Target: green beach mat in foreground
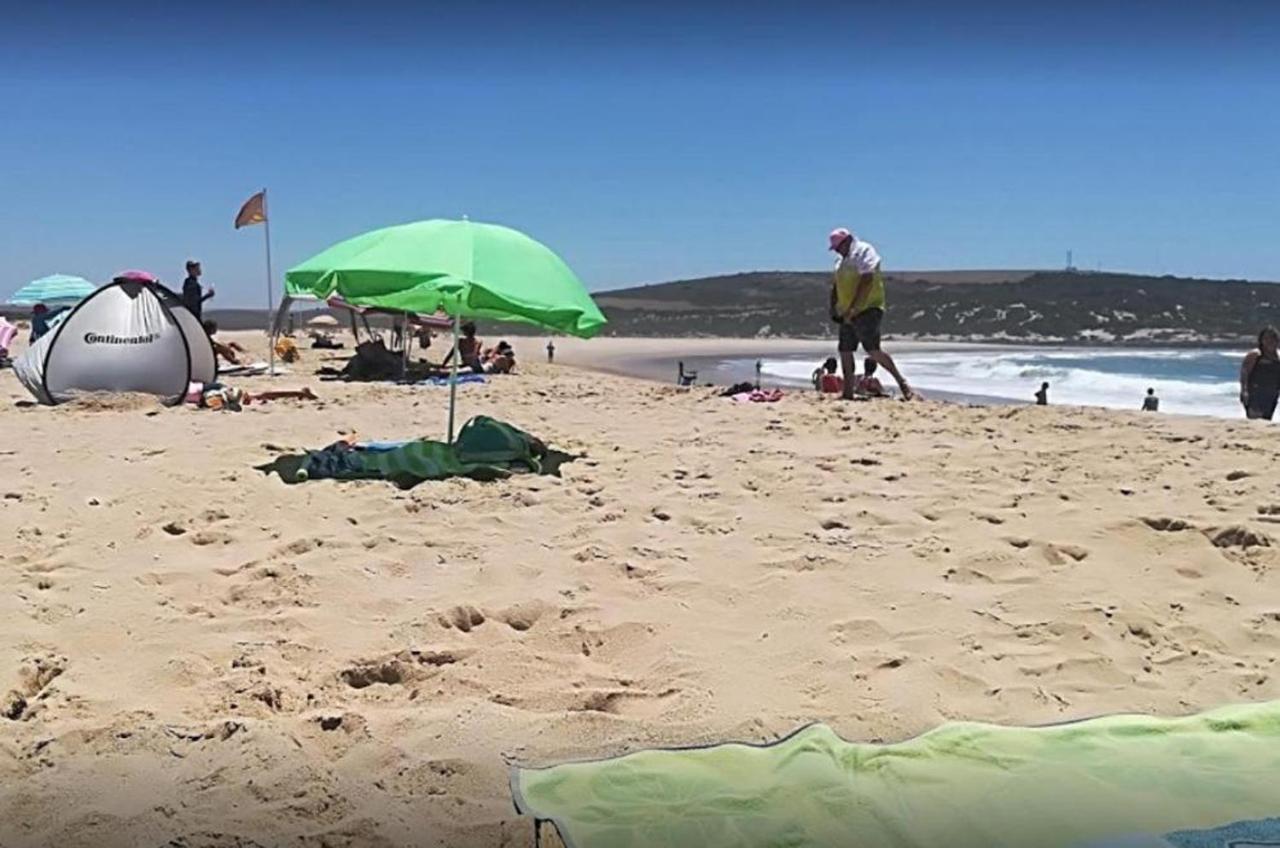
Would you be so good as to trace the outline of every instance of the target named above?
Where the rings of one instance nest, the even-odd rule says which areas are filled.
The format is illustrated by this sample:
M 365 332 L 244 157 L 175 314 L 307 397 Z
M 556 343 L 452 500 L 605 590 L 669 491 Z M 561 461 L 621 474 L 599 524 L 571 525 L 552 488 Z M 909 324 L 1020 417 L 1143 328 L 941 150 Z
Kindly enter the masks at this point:
M 1038 728 L 1012 728 L 953 722 L 902 744 L 850 744 L 823 725 L 812 725 L 773 745 L 724 744 L 707 748 L 643 751 L 608 760 L 564 764 L 544 769 L 513 769 L 511 784 L 518 811 L 553 824 L 570 848 L 716 848 L 723 846 L 906 848 L 1171 848 L 1280 846 L 1280 802 L 1280 702 L 1226 708 L 1200 715 L 1169 720 L 1127 715 Z

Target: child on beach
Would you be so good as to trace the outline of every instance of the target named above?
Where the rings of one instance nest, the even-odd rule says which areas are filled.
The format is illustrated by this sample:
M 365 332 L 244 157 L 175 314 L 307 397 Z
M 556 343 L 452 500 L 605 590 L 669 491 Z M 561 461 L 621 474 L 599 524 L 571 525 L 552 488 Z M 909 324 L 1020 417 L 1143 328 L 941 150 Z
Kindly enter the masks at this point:
M 888 395 L 878 378 L 873 376 L 877 368 L 877 362 L 869 357 L 864 360 L 864 375 L 856 380 L 856 389 L 859 393 L 874 397 L 887 397 Z
M 837 360 L 833 357 L 829 357 L 814 373 L 812 379 L 815 389 L 824 394 L 842 394 L 844 389 L 844 380 L 835 373 L 837 369 Z

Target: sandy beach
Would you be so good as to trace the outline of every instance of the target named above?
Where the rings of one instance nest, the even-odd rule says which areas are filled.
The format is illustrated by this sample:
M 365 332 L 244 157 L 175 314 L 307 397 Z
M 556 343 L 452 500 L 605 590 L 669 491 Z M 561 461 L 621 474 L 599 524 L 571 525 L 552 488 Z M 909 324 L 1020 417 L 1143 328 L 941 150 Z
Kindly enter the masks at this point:
M 816 720 L 857 741 L 904 739 L 953 718 L 1033 725 L 1129 711 L 1171 715 L 1280 696 L 1274 666 L 1280 643 L 1280 491 L 1274 429 L 1265 423 L 1092 410 L 875 401 L 848 403 L 792 392 L 777 404 L 737 404 L 706 389 L 689 390 L 580 368 L 616 370 L 633 342 L 560 342 L 556 366 L 528 357 L 518 375 L 459 388 L 461 415 L 494 414 L 579 457 L 556 476 L 422 484 L 406 492 L 381 482 L 287 484 L 257 469 L 285 452 L 322 447 L 353 431 L 368 440 L 443 436 L 447 389 L 319 382 L 310 372 L 325 361 L 308 349 L 290 376 L 239 381 L 247 389 L 312 387 L 321 401 L 278 401 L 232 413 L 162 407 L 146 398 L 91 399 L 54 408 L 36 407 L 9 371 L 0 376 L 0 827 L 1 846 L 533 846 L 533 823 L 515 814 L 507 782 L 511 763 L 539 765 L 654 746 L 774 739 Z M 726 344 L 646 341 L 655 358 L 674 345 L 722 356 Z M 237 336 L 265 358 L 262 335 Z

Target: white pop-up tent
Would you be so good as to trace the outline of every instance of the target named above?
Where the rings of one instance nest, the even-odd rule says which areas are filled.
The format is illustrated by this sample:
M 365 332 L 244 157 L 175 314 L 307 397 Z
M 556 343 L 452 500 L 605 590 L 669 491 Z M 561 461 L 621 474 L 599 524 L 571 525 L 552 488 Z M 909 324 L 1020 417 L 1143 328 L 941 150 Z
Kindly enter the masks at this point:
M 79 391 L 134 392 L 153 394 L 175 403 L 184 398 L 190 382 L 211 383 L 217 375 L 216 358 L 210 338 L 191 312 L 151 275 L 144 272 L 125 272 L 81 301 L 71 312 L 13 363 L 15 374 L 41 403 L 54 404 L 67 400 Z

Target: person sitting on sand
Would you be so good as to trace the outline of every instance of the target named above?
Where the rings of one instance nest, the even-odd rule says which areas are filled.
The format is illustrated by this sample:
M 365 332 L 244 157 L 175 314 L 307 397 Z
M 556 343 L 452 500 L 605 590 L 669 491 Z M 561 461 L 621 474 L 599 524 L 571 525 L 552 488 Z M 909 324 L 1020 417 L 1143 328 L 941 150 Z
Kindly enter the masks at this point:
M 32 308 L 30 343 L 34 343 L 49 331 L 54 318 L 66 309 L 66 306 L 52 311 L 44 303 L 38 303 Z
M 835 357 L 829 357 L 813 374 L 813 382 L 815 389 L 824 394 L 843 394 L 844 384 L 843 379 L 835 373 L 837 369 L 837 362 Z
M 509 374 L 515 369 L 515 359 L 513 347 L 507 341 L 500 341 L 496 348 L 486 352 L 484 366 L 484 372 L 492 374 Z
M 235 342 L 223 343 L 214 338 L 218 331 L 218 324 L 212 319 L 205 319 L 201 324 L 209 337 L 216 355 L 221 357 L 231 364 L 238 365 L 240 361 L 237 354 L 246 352 L 244 348 Z
M 1272 420 L 1280 393 L 1280 355 L 1277 350 L 1280 339 L 1280 332 L 1270 326 L 1263 329 L 1258 336 L 1258 348 L 1244 356 L 1240 374 L 1240 400 L 1245 409 L 1247 418 Z
M 477 330 L 476 325 L 472 322 L 467 322 L 461 326 L 462 336 L 458 339 L 457 348 L 459 368 L 469 368 L 475 373 L 484 373 L 484 365 L 482 357 L 482 341 L 476 336 Z M 449 366 L 455 353 L 451 349 L 443 361 L 442 366 Z
M 1159 400 L 1155 393 L 1154 388 L 1148 388 L 1147 393 L 1143 400 L 1142 407 L 1142 411 L 1147 412 L 1159 412 Z
M 878 365 L 875 360 L 869 357 L 864 360 L 864 375 L 858 379 L 856 388 L 858 393 L 874 397 L 887 397 L 888 395 L 880 381 L 874 375 Z
M 1035 394 L 1036 404 L 1041 406 L 1048 405 L 1048 391 L 1051 385 L 1047 382 L 1044 382 Z

